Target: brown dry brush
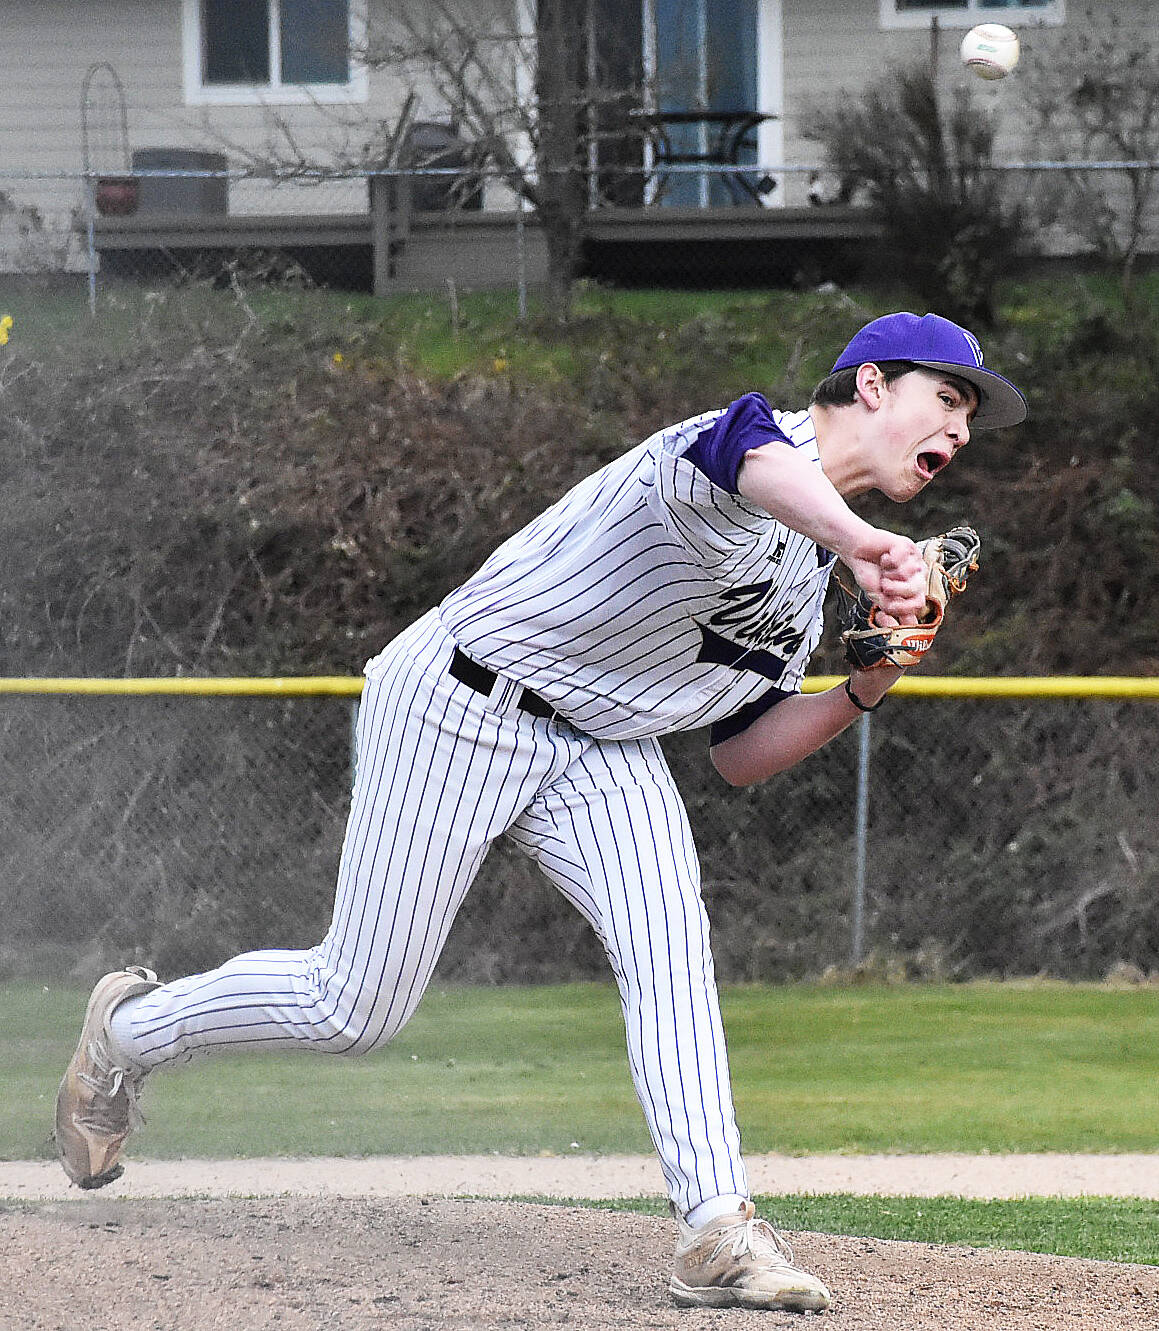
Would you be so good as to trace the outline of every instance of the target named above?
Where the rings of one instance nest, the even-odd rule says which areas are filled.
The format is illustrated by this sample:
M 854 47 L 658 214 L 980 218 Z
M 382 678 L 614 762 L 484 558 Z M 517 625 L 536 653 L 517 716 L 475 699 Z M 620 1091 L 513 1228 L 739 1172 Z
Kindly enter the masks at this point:
M 21 444 L 3 450 L 5 540 L 10 550 L 5 673 L 126 674 L 351 669 L 482 559 L 497 533 L 515 529 L 539 507 L 549 486 L 564 490 L 587 460 L 570 449 L 583 430 L 558 402 L 489 380 L 433 386 L 396 367 L 335 368 L 322 357 L 256 337 L 243 356 L 212 348 L 157 347 L 137 358 L 79 366 L 62 389 L 58 372 L 47 364 L 30 366 L 8 399 L 7 433 Z

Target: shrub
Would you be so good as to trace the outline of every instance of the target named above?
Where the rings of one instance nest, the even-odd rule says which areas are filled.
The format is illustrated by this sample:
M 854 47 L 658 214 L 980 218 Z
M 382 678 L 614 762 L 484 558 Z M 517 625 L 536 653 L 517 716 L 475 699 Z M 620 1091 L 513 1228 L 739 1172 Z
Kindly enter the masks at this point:
M 841 99 L 834 107 L 817 112 L 810 136 L 821 143 L 846 196 L 862 193 L 880 215 L 885 234 L 878 259 L 882 276 L 902 279 L 930 308 L 969 325 L 994 323 L 996 285 L 1025 254 L 1025 208 L 1010 196 L 1011 187 L 1002 173 L 993 170 L 995 127 L 964 86 L 953 90 L 947 107 L 925 66 L 891 74 L 869 86 L 858 100 Z

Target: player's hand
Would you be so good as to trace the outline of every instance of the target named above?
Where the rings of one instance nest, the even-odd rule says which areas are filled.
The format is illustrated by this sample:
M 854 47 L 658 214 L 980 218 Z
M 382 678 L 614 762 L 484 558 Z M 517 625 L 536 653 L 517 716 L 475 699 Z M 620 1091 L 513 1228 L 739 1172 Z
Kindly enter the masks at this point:
M 879 621 L 884 624 L 915 624 L 926 607 L 927 572 L 918 546 L 906 537 L 880 529 L 871 528 L 869 536 L 856 549 L 842 556 L 858 583 L 879 608 Z

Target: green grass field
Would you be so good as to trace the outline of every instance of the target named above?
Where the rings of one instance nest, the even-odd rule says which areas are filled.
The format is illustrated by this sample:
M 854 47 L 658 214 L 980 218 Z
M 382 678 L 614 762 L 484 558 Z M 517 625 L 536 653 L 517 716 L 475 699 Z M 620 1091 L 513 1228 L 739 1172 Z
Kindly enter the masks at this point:
M 954 986 L 729 988 L 723 998 L 739 1113 L 748 1152 L 1158 1151 L 1159 1140 L 1159 990 L 1029 982 Z M 303 1054 L 217 1057 L 151 1080 L 147 1092 L 148 1126 L 133 1140 L 132 1153 L 148 1157 L 342 1154 L 537 1153 L 648 1151 L 649 1147 L 625 1066 L 618 1001 L 612 986 L 576 986 L 432 990 L 401 1037 L 380 1053 L 352 1060 Z M 1159 1264 L 1159 1202 L 1111 1199 L 994 1201 L 823 1196 L 761 1199 L 763 1208 L 787 1228 L 1024 1249 Z M 23 984 L 0 987 L 0 1158 L 47 1157 L 55 1086 L 72 1049 L 86 996 L 81 990 Z
M 740 1121 L 749 1152 L 1157 1151 L 1159 1142 L 1159 990 L 1147 988 L 1029 983 L 846 988 L 817 986 L 729 988 L 723 999 Z M 220 1056 L 150 1080 L 150 1120 L 134 1148 L 148 1156 L 508 1152 L 528 1154 L 569 1151 L 636 1152 L 650 1149 L 626 1067 L 618 1000 L 612 985 L 432 990 L 403 1034 L 388 1049 L 356 1060 L 307 1054 Z M 71 1051 L 86 997 L 81 991 L 24 984 L 0 989 L 0 1082 L 7 1111 L 0 1122 L 0 1158 L 30 1158 L 44 1154 L 55 1087 Z
M 795 370 L 809 386 L 826 370 L 840 344 L 840 330 L 810 302 L 791 290 L 620 290 L 577 282 L 572 317 L 565 332 L 544 316 L 538 294 L 531 292 L 528 320 L 521 322 L 515 290 L 461 292 L 453 310 L 444 292 L 402 294 L 383 301 L 368 294 L 254 284 L 241 294 L 196 284 L 178 289 L 105 279 L 99 284 L 95 318 L 90 315 L 85 284 L 13 283 L 0 304 L 0 313 L 14 316 L 11 347 L 30 356 L 63 354 L 70 343 L 77 354 L 115 355 L 147 334 L 177 333 L 196 341 L 201 329 L 256 323 L 272 331 L 303 330 L 308 348 L 326 360 L 338 353 L 348 364 L 407 365 L 423 375 L 446 379 L 461 373 L 509 376 L 518 381 L 547 385 L 567 383 L 611 357 L 618 371 L 659 380 L 675 375 L 719 373 L 723 385 L 737 389 L 773 382 L 786 368 L 785 360 L 772 359 L 768 326 L 808 333 L 801 341 L 811 349 Z M 1046 346 L 1092 308 L 1117 309 L 1122 293 L 1108 276 L 1076 272 L 1061 279 L 1056 275 L 1009 283 L 1003 288 L 1002 318 L 1032 348 L 1041 340 Z M 891 307 L 909 307 L 910 292 L 854 293 L 867 319 Z M 1139 305 L 1159 299 L 1159 272 L 1138 276 Z
M 462 374 L 542 386 L 554 391 L 607 374 L 610 360 L 616 376 L 654 384 L 689 374 L 690 364 L 711 383 L 768 383 L 783 371 L 787 353 L 773 353 L 765 331 L 770 324 L 792 327 L 800 303 L 795 293 L 783 291 L 614 291 L 578 284 L 573 317 L 565 332 L 545 317 L 533 296 L 527 321 L 521 323 L 515 290 L 462 293 L 453 313 L 444 293 L 403 294 L 385 301 L 359 293 L 252 286 L 242 297 L 206 286 L 151 290 L 136 283 L 104 284 L 92 317 L 83 286 L 54 290 L 15 287 L 0 304 L 15 320 L 9 345 L 16 358 L 117 355 L 137 345 L 142 337 L 174 336 L 192 341 L 250 327 L 252 320 L 276 337 L 291 332 L 314 363 L 365 371 L 379 379 L 403 365 L 428 378 L 446 380 Z M 822 373 L 827 347 L 818 347 L 810 372 Z
M 984 1201 L 942 1197 L 867 1197 L 844 1194 L 814 1196 L 760 1196 L 755 1199 L 762 1215 L 772 1218 L 784 1230 L 864 1236 L 885 1239 L 1047 1253 L 1098 1260 L 1159 1264 L 1159 1203 L 1148 1200 L 1107 1198 L 1055 1199 L 1041 1198 Z M 666 1214 L 663 1202 L 630 1200 L 595 1205 Z

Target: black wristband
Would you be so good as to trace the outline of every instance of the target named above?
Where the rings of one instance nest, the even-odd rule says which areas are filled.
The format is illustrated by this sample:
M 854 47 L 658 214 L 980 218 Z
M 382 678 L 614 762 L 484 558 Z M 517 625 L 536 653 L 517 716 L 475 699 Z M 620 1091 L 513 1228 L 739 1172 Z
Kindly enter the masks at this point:
M 851 684 L 851 679 L 847 678 L 844 683 L 844 692 L 849 699 L 858 710 L 863 713 L 869 713 L 878 710 L 883 704 L 885 700 L 885 695 L 875 704 L 871 705 L 866 705 L 854 694 Z

